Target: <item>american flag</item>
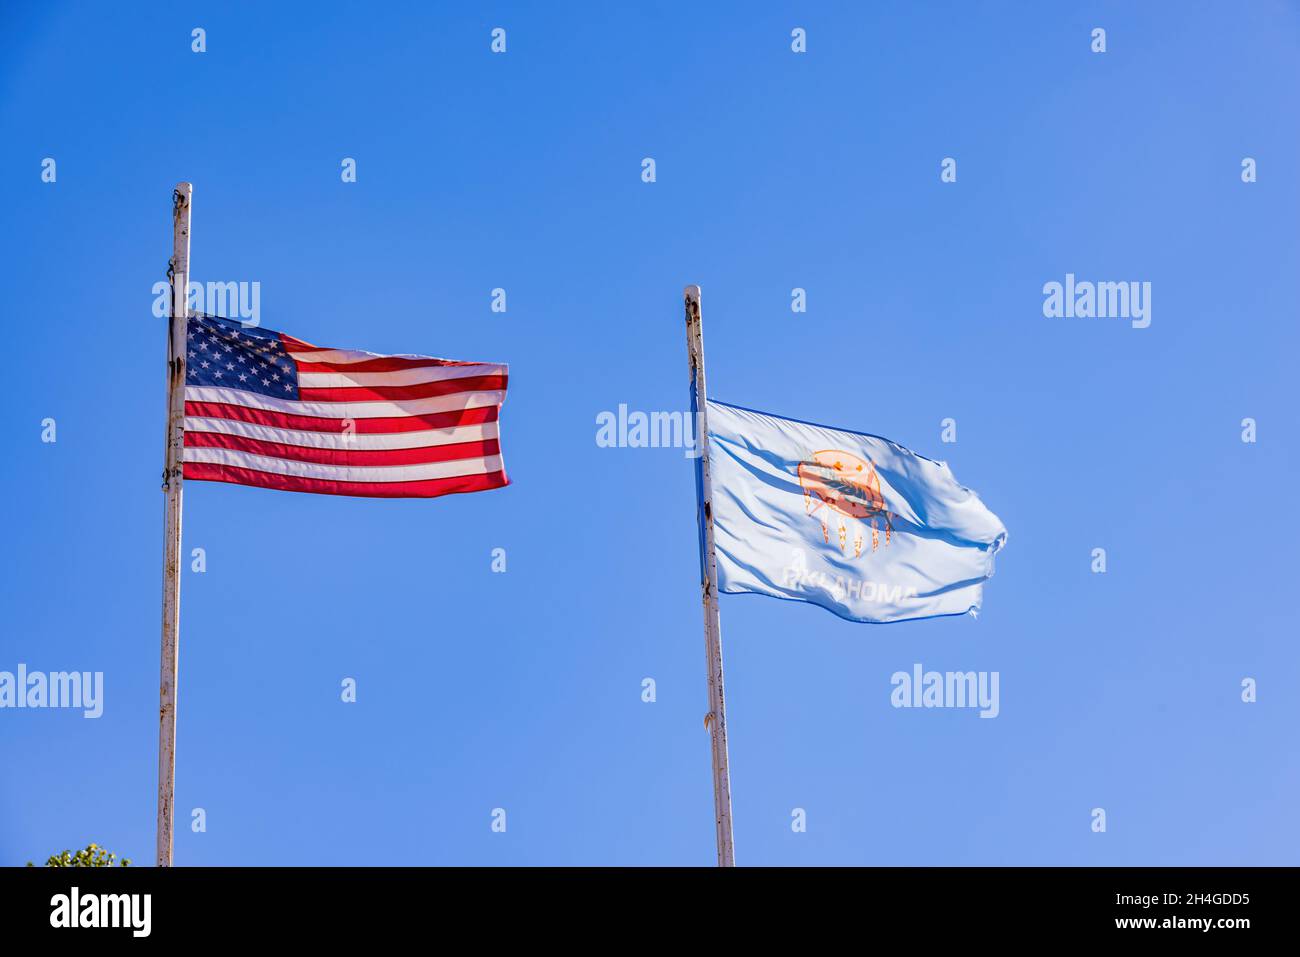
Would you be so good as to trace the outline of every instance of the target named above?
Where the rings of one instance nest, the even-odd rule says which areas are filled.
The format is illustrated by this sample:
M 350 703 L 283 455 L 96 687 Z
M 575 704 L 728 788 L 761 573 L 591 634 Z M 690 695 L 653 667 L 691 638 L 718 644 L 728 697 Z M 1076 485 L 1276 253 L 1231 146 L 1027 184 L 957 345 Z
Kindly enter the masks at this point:
M 498 417 L 507 389 L 507 365 L 320 348 L 285 334 L 202 314 L 188 318 L 185 399 L 184 478 L 326 494 L 385 497 L 428 497 L 502 487 L 508 484 L 499 446 Z

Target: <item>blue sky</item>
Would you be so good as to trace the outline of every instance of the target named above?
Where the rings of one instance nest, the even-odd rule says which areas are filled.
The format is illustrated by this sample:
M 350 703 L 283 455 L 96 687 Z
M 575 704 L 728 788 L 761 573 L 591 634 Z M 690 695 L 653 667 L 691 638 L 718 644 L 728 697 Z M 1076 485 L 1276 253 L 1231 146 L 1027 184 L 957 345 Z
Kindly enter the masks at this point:
M 10 401 L 3 403 L 6 569 L 0 581 L 0 669 L 104 671 L 105 713 L 0 710 L 0 863 L 18 864 L 94 840 L 145 864 L 154 857 L 165 333 L 149 309 L 169 253 L 172 184 L 194 182 L 193 279 L 261 282 L 262 324 L 322 345 L 511 363 L 502 434 L 511 488 L 428 501 L 353 500 L 193 482 L 185 488 L 184 549 L 205 548 L 208 571 L 183 577 L 176 855 L 177 864 L 711 864 L 715 858 L 691 463 L 676 449 L 598 448 L 595 417 L 605 409 L 682 410 L 688 401 L 680 289 L 702 285 L 710 393 L 741 405 L 886 436 L 951 466 L 1010 530 L 980 616 L 883 626 L 850 624 L 815 607 L 750 596 L 722 597 L 737 858 L 741 864 L 1299 864 L 1295 543 L 1300 532 L 1296 404 L 1300 10 L 1260 3 L 447 5 L 7 4 L 0 13 L 0 282 L 11 328 Z M 891 708 L 891 673 L 924 668 L 1000 672 L 1001 714 Z M 1044 317 L 1042 285 L 1066 277 L 1152 283 L 1152 324 Z M 491 28 L 507 29 L 507 53 L 489 52 Z M 942 158 L 958 160 L 957 183 L 940 183 Z M 341 158 L 357 159 L 357 183 L 340 182 Z M 791 313 L 791 288 L 807 289 L 807 313 Z M 807 29 L 808 53 L 790 51 L 792 28 Z M 357 703 L 340 702 L 342 678 L 357 679 Z M 1242 678 L 1258 680 L 1258 702 L 1241 702 Z M 190 52 L 192 28 L 207 30 L 207 53 Z M 491 549 L 507 549 L 507 573 L 491 572 Z M 1107 52 L 1090 52 L 1092 28 L 1106 28 Z M 489 310 L 494 287 L 507 289 L 508 312 Z M 1107 549 L 1107 573 L 1089 571 L 1095 547 Z M 942 419 L 956 419 L 957 443 L 940 442 Z M 1258 182 L 1242 183 L 1242 158 L 1257 160 Z M 1257 420 L 1258 442 L 1240 441 L 1244 417 Z M 42 158 L 57 160 L 57 182 L 41 182 Z M 489 829 L 495 807 L 507 809 L 507 833 Z M 208 831 L 192 833 L 189 810 L 202 807 Z M 791 831 L 791 809 L 807 811 L 807 833 Z M 44 418 L 57 420 L 57 443 L 40 441 Z M 655 158 L 657 182 L 641 182 L 642 158 Z M 642 678 L 656 679 L 657 702 L 641 701 Z

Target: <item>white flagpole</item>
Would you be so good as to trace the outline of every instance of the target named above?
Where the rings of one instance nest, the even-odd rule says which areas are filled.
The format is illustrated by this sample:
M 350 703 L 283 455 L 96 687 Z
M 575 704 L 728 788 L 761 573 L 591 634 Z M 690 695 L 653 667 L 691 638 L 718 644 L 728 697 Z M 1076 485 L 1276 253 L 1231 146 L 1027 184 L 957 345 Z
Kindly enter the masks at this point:
M 705 630 L 709 710 L 704 721 L 711 735 L 712 762 L 718 859 L 719 867 L 734 867 L 734 852 L 720 621 L 717 593 L 717 570 L 715 554 L 707 416 L 707 397 L 702 335 L 701 292 L 699 285 L 689 285 L 684 288 L 686 328 L 693 397 L 695 402 L 697 448 L 699 455 L 698 518 L 702 538 L 701 583 Z
M 172 865 L 173 843 L 176 701 L 178 670 L 184 423 L 184 397 L 187 338 L 187 300 L 189 268 L 192 183 L 178 183 L 173 194 L 173 254 L 170 266 L 172 294 L 172 306 L 168 332 L 168 411 L 163 489 L 166 494 L 163 580 L 156 864 L 160 867 Z

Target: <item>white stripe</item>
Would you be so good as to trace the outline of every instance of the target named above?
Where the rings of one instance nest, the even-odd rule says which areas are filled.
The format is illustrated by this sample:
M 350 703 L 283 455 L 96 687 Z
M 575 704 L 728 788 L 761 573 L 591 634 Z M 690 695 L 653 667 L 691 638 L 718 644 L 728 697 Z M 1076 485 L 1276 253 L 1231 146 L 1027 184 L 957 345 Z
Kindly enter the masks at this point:
M 491 456 L 452 461 L 399 466 L 334 466 L 290 460 L 219 448 L 185 447 L 183 461 L 238 467 L 276 474 L 343 482 L 396 482 L 415 481 L 492 473 L 503 470 L 501 456 Z
M 395 417 L 443 412 L 501 405 L 505 397 L 504 390 L 467 392 L 419 399 L 395 401 L 313 402 L 277 399 L 239 389 L 186 385 L 185 400 L 229 404 L 284 413 L 331 418 L 362 418 Z
M 298 374 L 300 388 L 317 388 L 363 386 L 398 386 L 471 377 L 506 374 L 507 366 L 482 364 L 469 366 L 447 367 L 425 367 L 382 372 L 302 372 Z
M 276 428 L 231 419 L 198 417 L 185 417 L 186 432 L 206 432 L 228 434 L 258 440 L 307 447 L 348 450 L 374 450 L 420 448 L 498 438 L 498 424 L 494 422 L 443 429 L 377 434 L 354 433 L 347 439 L 342 431 L 330 432 L 310 431 Z

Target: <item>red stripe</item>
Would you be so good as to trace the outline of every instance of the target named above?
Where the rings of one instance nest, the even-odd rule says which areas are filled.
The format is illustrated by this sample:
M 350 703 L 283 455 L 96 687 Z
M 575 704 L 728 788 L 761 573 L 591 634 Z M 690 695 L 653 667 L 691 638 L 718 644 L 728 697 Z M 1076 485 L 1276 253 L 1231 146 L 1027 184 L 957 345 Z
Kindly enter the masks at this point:
M 254 439 L 221 433 L 186 431 L 184 443 L 186 447 L 222 448 L 290 460 L 337 466 L 395 466 L 480 458 L 500 454 L 499 440 L 493 439 L 415 448 L 380 450 L 340 448 L 318 448 L 293 445 Z
M 323 432 L 337 434 L 341 432 L 344 419 L 292 414 L 223 403 L 196 401 L 185 401 L 185 413 L 187 417 L 225 418 L 273 427 Z M 445 412 L 393 417 L 359 418 L 352 419 L 357 434 L 381 434 L 439 429 L 497 421 L 500 406 L 485 406 Z
M 480 362 L 463 361 L 421 356 L 385 356 L 377 355 L 373 358 L 354 362 L 296 362 L 300 372 L 331 372 L 335 371 L 374 372 L 394 371 L 415 368 L 484 365 Z M 278 333 L 282 342 L 288 352 L 351 351 L 357 350 L 338 350 L 311 344 L 284 333 Z
M 293 351 L 316 351 L 322 348 L 305 342 L 287 334 L 280 332 L 279 337 L 286 350 Z
M 183 466 L 184 479 L 223 482 L 297 492 L 372 497 L 426 498 L 449 494 L 480 491 L 502 487 L 510 483 L 504 470 L 485 474 L 461 476 L 451 478 L 391 483 L 345 482 L 276 474 L 217 464 L 185 462 Z
M 506 389 L 507 375 L 486 375 L 435 381 L 402 386 L 357 386 L 314 388 L 300 388 L 299 401 L 340 402 L 382 400 L 410 400 L 478 391 L 498 391 Z
M 324 362 L 295 360 L 299 372 L 387 372 L 418 368 L 439 367 L 459 367 L 481 365 L 486 363 L 449 360 L 425 357 L 401 357 L 385 356 L 354 362 Z

